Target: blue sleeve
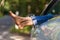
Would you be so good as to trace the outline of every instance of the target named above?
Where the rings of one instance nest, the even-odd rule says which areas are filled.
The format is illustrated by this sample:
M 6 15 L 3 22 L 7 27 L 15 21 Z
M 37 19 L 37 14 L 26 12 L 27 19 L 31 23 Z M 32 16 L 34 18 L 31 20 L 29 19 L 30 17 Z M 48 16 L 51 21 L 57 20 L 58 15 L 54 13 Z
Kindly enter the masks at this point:
M 34 25 L 37 25 L 47 21 L 49 19 L 53 18 L 53 15 L 51 14 L 47 14 L 49 15 L 39 16 L 33 16 L 32 18 Z

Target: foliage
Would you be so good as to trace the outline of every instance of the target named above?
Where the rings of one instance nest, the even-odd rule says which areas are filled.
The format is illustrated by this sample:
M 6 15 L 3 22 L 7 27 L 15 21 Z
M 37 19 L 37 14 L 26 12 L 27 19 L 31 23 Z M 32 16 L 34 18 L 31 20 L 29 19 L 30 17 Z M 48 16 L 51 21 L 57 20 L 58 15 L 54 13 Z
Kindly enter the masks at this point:
M 26 0 L 10 0 L 10 1 L 9 0 L 5 0 L 5 2 L 4 2 L 4 7 L 3 8 L 6 9 L 3 12 L 7 10 L 8 11 L 10 10 L 14 12 L 18 10 L 20 12 L 20 16 L 24 16 L 28 14 L 27 12 L 28 10 L 27 10 L 27 7 L 28 5 L 31 5 L 32 9 L 31 12 L 35 14 L 37 9 L 39 10 L 38 16 L 42 11 L 44 9 L 44 6 L 47 1 L 49 2 L 50 0 L 29 0 L 29 1 Z M 2 9 L 2 10 L 4 10 Z M 29 2 L 30 1 L 30 2 Z M 7 13 L 8 13 L 8 12 Z M 5 14 L 6 14 L 6 13 Z M 37 15 L 37 14 L 36 15 Z

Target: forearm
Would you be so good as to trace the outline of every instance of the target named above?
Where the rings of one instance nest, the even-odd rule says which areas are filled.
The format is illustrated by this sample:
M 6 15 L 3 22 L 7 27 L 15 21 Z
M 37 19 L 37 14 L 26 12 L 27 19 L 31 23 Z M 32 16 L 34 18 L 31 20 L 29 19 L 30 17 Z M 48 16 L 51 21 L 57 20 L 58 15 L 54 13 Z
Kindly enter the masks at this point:
M 47 14 L 49 15 L 41 16 L 35 16 L 31 17 L 34 25 L 40 24 L 47 21 L 49 19 L 53 18 L 53 15 L 51 14 Z

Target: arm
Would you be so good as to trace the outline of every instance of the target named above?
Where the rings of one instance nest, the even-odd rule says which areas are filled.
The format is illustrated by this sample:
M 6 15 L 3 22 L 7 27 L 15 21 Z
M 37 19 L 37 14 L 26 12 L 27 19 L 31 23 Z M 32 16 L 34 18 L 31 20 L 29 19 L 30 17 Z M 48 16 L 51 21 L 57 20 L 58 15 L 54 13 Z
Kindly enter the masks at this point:
M 47 14 L 49 15 L 39 16 L 35 16 L 31 17 L 33 21 L 33 24 L 36 25 L 40 24 L 47 21 L 49 19 L 53 18 L 53 15 L 51 14 Z
M 40 16 L 36 16 L 28 17 L 24 17 L 16 16 L 15 13 L 14 15 L 12 11 L 10 11 L 10 15 L 14 20 L 16 24 L 17 24 L 20 29 L 23 29 L 24 26 L 35 25 L 40 24 L 44 22 L 53 17 L 53 15 L 49 14 L 50 15 Z

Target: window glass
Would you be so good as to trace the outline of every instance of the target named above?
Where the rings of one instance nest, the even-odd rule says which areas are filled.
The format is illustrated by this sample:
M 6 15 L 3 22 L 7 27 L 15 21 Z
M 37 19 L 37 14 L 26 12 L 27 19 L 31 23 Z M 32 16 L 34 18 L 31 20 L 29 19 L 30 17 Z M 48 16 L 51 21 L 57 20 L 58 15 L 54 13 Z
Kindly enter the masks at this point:
M 56 15 L 60 14 L 60 1 L 58 1 L 54 6 L 53 4 L 53 8 L 52 6 L 49 11 L 46 13 L 58 14 Z

